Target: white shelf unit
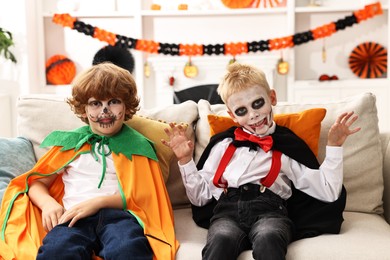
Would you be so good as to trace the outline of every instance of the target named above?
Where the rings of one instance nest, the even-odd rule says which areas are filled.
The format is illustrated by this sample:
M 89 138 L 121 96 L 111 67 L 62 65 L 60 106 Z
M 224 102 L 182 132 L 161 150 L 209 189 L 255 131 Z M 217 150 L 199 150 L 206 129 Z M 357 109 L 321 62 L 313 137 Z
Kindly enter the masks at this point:
M 294 66 L 294 73 L 290 74 L 288 85 L 288 100 L 297 103 L 324 102 L 337 100 L 364 92 L 373 92 L 377 97 L 377 105 L 379 117 L 379 125 L 382 130 L 390 130 L 389 114 L 390 110 L 389 102 L 390 98 L 390 84 L 389 73 L 384 74 L 383 78 L 369 79 L 361 79 L 354 74 L 349 67 L 348 58 L 353 48 L 359 44 L 370 41 L 379 43 L 388 49 L 390 40 L 389 29 L 388 1 L 382 1 L 383 14 L 361 22 L 345 29 L 337 32 L 332 36 L 295 47 L 292 57 Z M 315 28 L 331 21 L 336 21 L 347 16 L 351 15 L 353 11 L 360 9 L 364 6 L 364 1 L 339 1 L 330 0 L 324 1 L 324 6 L 316 7 L 307 7 L 297 4 L 295 11 L 294 32 L 300 32 L 305 31 L 309 28 Z M 317 79 L 323 74 L 331 76 L 336 75 L 340 80 L 327 81 L 321 82 Z M 325 63 L 322 60 L 322 49 L 325 45 L 327 59 Z
M 150 10 L 151 4 L 157 2 L 152 0 L 96 0 L 80 0 L 85 5 L 89 2 L 94 4 L 93 8 L 70 12 L 71 15 L 88 24 L 122 35 L 138 39 L 145 39 L 165 43 L 202 44 L 210 44 L 264 40 L 288 36 L 307 31 L 351 15 L 353 11 L 361 9 L 370 1 L 343 0 L 322 0 L 322 6 L 311 7 L 308 0 L 287 0 L 286 7 L 262 9 L 249 8 L 245 9 L 229 9 L 210 0 L 210 9 L 192 8 L 200 1 L 181 1 L 189 4 L 189 10 L 175 10 L 175 4 L 180 1 L 159 1 L 162 5 L 167 2 L 171 5 L 168 9 L 163 6 L 162 10 Z M 313 41 L 280 51 L 260 52 L 236 56 L 238 61 L 255 56 L 259 59 L 282 56 L 290 63 L 290 70 L 287 76 L 278 75 L 273 81 L 278 92 L 285 92 L 280 101 L 300 102 L 309 99 L 327 100 L 331 98 L 335 99 L 365 91 L 376 92 L 379 88 L 381 97 L 378 101 L 379 110 L 388 110 L 387 104 L 390 99 L 388 74 L 382 79 L 360 79 L 352 73 L 348 65 L 348 56 L 355 46 L 365 41 L 375 41 L 388 48 L 390 40 L 389 27 L 388 0 L 381 0 L 383 14 L 354 25 L 323 39 Z M 94 54 L 106 44 L 76 31 L 54 24 L 51 20 L 54 13 L 61 13 L 57 8 L 57 2 L 62 0 L 38 0 L 36 4 L 37 8 L 39 59 L 39 81 L 33 92 L 70 93 L 70 88 L 66 86 L 46 86 L 45 73 L 45 61 L 54 54 L 62 54 L 67 55 L 76 62 L 78 72 L 91 64 Z M 170 104 L 172 100 L 164 98 L 164 102 L 155 102 L 160 96 L 161 88 L 173 91 L 188 87 L 187 82 L 192 84 L 203 83 L 205 78 L 185 79 L 182 72 L 185 62 L 182 58 L 162 55 L 149 55 L 135 50 L 131 50 L 135 60 L 135 75 L 143 105 L 146 109 L 157 104 Z M 143 65 L 148 60 L 155 62 L 160 60 L 167 64 L 162 75 L 154 70 L 149 78 L 144 77 Z M 231 57 L 219 57 L 205 55 L 195 57 L 210 62 L 221 63 L 221 59 L 226 58 L 227 62 Z M 318 77 L 322 74 L 337 75 L 340 80 L 329 82 L 319 82 Z M 327 52 L 327 60 L 324 64 L 321 59 L 323 45 Z M 175 86 L 168 86 L 168 76 L 175 76 Z M 110 8 L 99 8 L 99 5 L 108 4 Z M 166 62 L 168 58 L 172 58 L 172 67 Z M 223 75 L 214 75 L 216 80 Z M 346 85 L 350 86 L 348 91 L 344 90 Z M 389 123 L 383 126 L 390 129 Z M 312 94 L 305 95 L 306 91 Z

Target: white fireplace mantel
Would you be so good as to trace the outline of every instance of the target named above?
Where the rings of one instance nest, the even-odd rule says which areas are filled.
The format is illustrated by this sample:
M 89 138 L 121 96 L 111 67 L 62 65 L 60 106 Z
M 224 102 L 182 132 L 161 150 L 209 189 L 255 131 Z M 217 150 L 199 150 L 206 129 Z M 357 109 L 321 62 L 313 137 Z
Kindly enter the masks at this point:
M 184 74 L 184 68 L 189 59 L 188 57 L 165 57 L 157 56 L 155 57 L 149 57 L 148 60 L 152 70 L 154 82 L 154 89 L 149 91 L 149 97 L 155 97 L 154 100 L 149 100 L 151 107 L 168 105 L 173 104 L 173 92 L 200 85 L 209 84 L 218 84 L 223 76 L 226 72 L 226 68 L 232 58 L 227 56 L 212 56 L 192 57 L 190 62 L 198 68 L 198 75 L 193 78 L 187 78 Z M 274 55 L 261 56 L 257 55 L 241 55 L 236 58 L 236 62 L 252 64 L 263 70 L 265 74 L 270 86 L 273 87 L 275 76 L 275 69 L 280 56 Z M 174 84 L 172 87 L 169 83 L 169 78 L 174 77 Z

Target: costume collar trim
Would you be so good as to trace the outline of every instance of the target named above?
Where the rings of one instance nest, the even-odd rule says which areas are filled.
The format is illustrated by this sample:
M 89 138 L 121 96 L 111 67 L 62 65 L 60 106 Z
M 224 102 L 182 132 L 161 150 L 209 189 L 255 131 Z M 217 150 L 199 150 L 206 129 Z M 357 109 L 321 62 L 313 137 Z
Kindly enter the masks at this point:
M 58 146 L 62 146 L 61 152 L 62 151 L 73 149 L 77 152 L 86 142 L 94 147 L 96 143 L 102 143 L 107 145 L 111 151 L 117 154 L 121 153 L 131 160 L 133 154 L 138 155 L 145 156 L 156 161 L 158 161 L 153 142 L 135 130 L 126 125 L 124 125 L 119 133 L 111 137 L 100 136 L 92 132 L 89 125 L 69 131 L 54 131 L 47 136 L 41 144 L 40 147 Z

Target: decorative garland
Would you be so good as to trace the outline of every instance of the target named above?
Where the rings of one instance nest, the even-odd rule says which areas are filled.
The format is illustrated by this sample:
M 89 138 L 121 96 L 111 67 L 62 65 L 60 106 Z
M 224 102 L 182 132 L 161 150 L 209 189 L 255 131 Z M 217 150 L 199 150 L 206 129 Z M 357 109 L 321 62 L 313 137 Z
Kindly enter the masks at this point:
M 111 45 L 115 45 L 153 54 L 160 54 L 176 56 L 216 55 L 230 55 L 234 56 L 245 53 L 262 51 L 270 51 L 293 47 L 314 40 L 330 36 L 338 30 L 342 30 L 355 24 L 373 17 L 377 15 L 384 14 L 380 2 L 368 5 L 362 9 L 355 11 L 351 15 L 308 31 L 284 37 L 258 41 L 214 44 L 188 44 L 162 43 L 151 40 L 139 39 L 118 35 L 80 21 L 68 14 L 56 14 L 52 17 L 54 23 L 76 30 L 79 32 L 108 43 Z

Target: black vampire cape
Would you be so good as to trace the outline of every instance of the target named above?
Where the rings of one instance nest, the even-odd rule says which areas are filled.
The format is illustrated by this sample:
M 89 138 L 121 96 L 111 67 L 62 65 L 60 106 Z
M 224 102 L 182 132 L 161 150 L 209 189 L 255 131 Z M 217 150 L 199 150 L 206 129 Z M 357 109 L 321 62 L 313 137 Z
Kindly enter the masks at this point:
M 317 236 L 326 233 L 339 234 L 343 219 L 343 213 L 346 202 L 346 191 L 343 185 L 342 191 L 338 199 L 334 202 L 329 203 L 320 201 L 297 189 L 292 185 L 292 195 L 287 201 L 287 205 L 288 213 L 294 224 L 293 240 Z M 314 169 L 318 169 L 320 165 L 315 155 L 304 141 L 297 136 L 288 128 L 276 125 L 275 132 L 271 135 L 273 138 L 273 145 L 272 149 L 278 150 L 291 158 L 308 167 Z M 217 202 L 214 198 L 211 202 L 204 206 L 199 207 L 192 204 L 192 210 L 193 218 L 197 225 L 208 229 L 213 212 L 214 207 Z M 197 165 L 198 170 L 203 168 L 204 163 L 207 159 L 212 148 L 215 144 L 224 139 L 229 137 L 234 139 L 234 131 L 237 127 L 232 127 L 226 131 L 212 136 Z M 236 147 L 245 146 L 250 147 L 247 149 L 257 149 L 256 144 L 246 141 L 238 141 L 234 140 L 233 143 Z

